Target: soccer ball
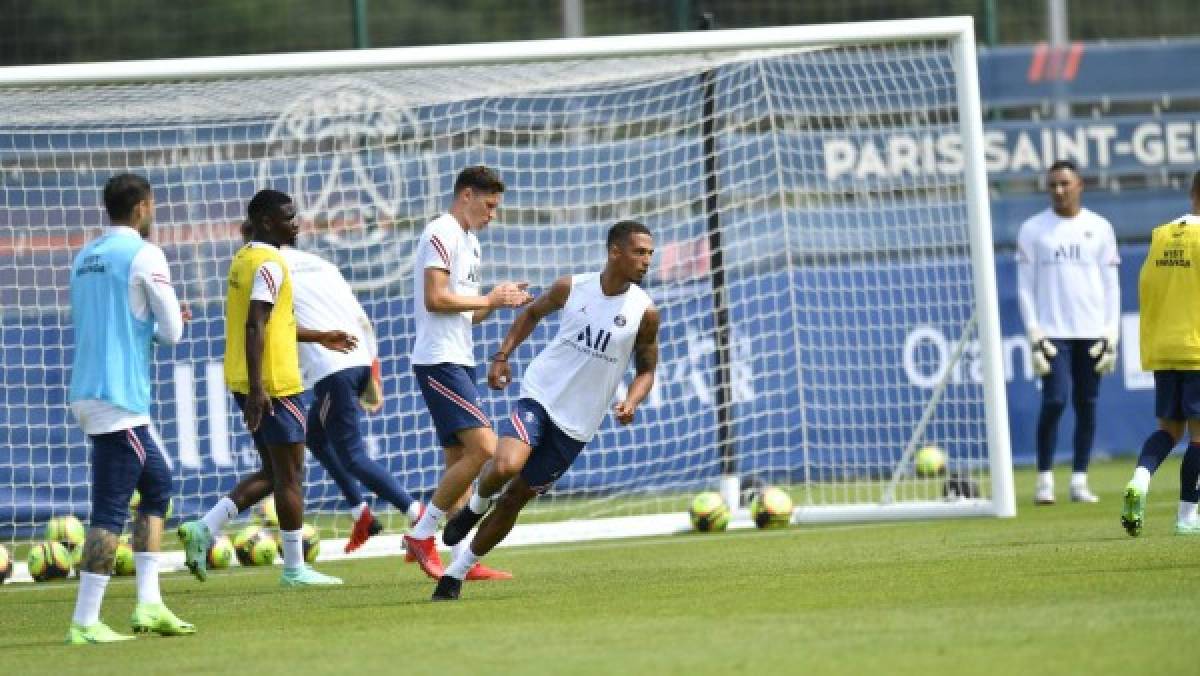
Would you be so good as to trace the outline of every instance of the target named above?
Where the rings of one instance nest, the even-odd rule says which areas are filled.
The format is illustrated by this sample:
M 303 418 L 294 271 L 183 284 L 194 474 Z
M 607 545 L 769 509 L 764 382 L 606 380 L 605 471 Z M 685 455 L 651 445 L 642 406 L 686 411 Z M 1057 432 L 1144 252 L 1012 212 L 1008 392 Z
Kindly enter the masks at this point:
M 135 574 L 136 570 L 134 555 L 132 548 L 127 538 L 123 536 L 119 542 L 115 554 L 113 569 L 114 576 L 130 576 Z
M 7 549 L 4 545 L 0 545 L 0 584 L 2 584 L 12 575 L 13 565 L 10 555 Z
M 730 511 L 722 498 L 717 492 L 702 492 L 693 499 L 689 511 L 691 522 L 695 530 L 702 532 L 718 532 L 723 531 L 727 528 L 730 518 Z
M 319 533 L 315 527 L 310 524 L 304 523 L 302 529 L 302 543 L 304 559 L 306 563 L 315 563 L 320 551 L 320 538 Z M 278 556 L 283 557 L 282 536 L 278 542 Z
M 236 556 L 235 548 L 229 538 L 224 535 L 218 535 L 212 542 L 207 553 L 207 567 L 210 569 L 221 569 L 228 568 Z
M 52 518 L 45 526 L 45 540 L 59 542 L 72 552 L 82 548 L 86 535 L 85 528 L 78 518 L 72 515 Z
M 273 564 L 277 554 L 277 546 L 273 538 L 258 525 L 248 526 L 237 533 L 232 541 L 238 561 L 244 566 L 267 565 Z
M 263 525 L 269 527 L 278 527 L 278 521 L 277 513 L 273 495 L 269 495 L 257 504 L 254 508 L 254 518 Z
M 939 476 L 945 473 L 947 460 L 946 455 L 939 447 L 932 445 L 928 445 L 919 449 L 915 455 L 915 466 L 917 477 L 930 477 Z
M 34 580 L 40 582 L 68 577 L 71 570 L 71 558 L 66 548 L 60 542 L 43 542 L 31 548 L 27 561 L 29 571 Z
M 751 514 L 756 526 L 763 529 L 772 528 L 781 528 L 789 525 L 792 516 L 793 504 L 791 497 L 783 490 L 773 487 L 766 487 L 756 496 L 751 505 Z

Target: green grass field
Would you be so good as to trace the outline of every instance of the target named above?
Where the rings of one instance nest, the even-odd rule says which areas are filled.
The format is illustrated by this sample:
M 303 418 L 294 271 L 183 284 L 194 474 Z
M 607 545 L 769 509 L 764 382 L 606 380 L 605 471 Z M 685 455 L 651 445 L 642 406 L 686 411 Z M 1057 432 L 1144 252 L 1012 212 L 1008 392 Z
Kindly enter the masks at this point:
M 489 562 L 517 573 L 513 582 L 468 583 L 458 604 L 431 604 L 432 582 L 397 558 L 326 563 L 321 570 L 345 577 L 346 587 L 313 591 L 280 590 L 277 569 L 233 569 L 202 584 L 180 574 L 163 577 L 164 597 L 177 613 L 199 626 L 193 638 L 146 638 L 120 645 L 71 647 L 61 645 L 74 604 L 75 584 L 7 585 L 0 590 L 0 662 L 5 673 L 33 670 L 42 673 L 382 673 L 865 674 L 1194 674 L 1200 655 L 1196 615 L 1200 592 L 1199 539 L 1171 535 L 1178 489 L 1178 461 L 1165 465 L 1154 482 L 1144 536 L 1130 539 L 1119 526 L 1120 492 L 1133 464 L 1128 459 L 1094 466 L 1092 484 L 1103 500 L 1097 505 L 1031 506 L 1032 472 L 1018 472 L 1019 518 L 816 527 L 498 550 Z M 114 627 L 125 631 L 135 592 L 132 579 L 113 579 L 102 616 Z M 1066 471 L 1059 475 L 1060 493 L 1065 494 Z

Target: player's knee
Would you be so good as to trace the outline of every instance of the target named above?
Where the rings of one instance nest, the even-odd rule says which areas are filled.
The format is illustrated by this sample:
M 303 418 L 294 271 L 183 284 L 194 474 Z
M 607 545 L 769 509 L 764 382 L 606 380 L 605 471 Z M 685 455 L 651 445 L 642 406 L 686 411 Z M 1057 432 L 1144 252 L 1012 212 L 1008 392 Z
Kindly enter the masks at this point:
M 518 474 L 522 468 L 524 463 L 517 460 L 517 458 L 510 457 L 504 454 L 494 456 L 493 465 L 497 474 L 507 480 Z

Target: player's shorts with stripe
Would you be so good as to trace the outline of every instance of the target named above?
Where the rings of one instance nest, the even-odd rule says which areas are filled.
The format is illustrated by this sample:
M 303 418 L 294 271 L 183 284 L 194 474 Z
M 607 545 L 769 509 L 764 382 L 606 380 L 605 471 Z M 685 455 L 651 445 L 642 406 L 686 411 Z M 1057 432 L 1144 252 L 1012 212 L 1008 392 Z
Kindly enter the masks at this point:
M 137 427 L 104 434 L 89 436 L 92 446 L 91 473 L 92 477 L 92 505 L 91 526 L 117 534 L 121 533 L 128 517 L 128 505 L 135 487 L 142 498 L 138 509 L 141 514 L 161 517 L 165 515 L 172 491 L 172 476 L 163 452 L 146 424 Z
M 413 370 L 433 421 L 439 442 L 445 447 L 463 444 L 457 432 L 480 427 L 491 427 L 491 422 L 481 407 L 476 382 L 476 368 L 458 364 L 443 363 L 432 365 L 413 365 Z
M 530 488 L 539 493 L 545 492 L 564 474 L 578 456 L 586 444 L 569 436 L 554 423 L 540 403 L 530 398 L 521 398 L 516 404 L 508 416 L 498 422 L 498 436 L 518 439 L 532 447 L 532 451 L 520 474 Z
M 1154 371 L 1155 389 L 1155 415 L 1159 418 L 1170 420 L 1200 419 L 1200 371 L 1166 370 Z
M 271 398 L 271 412 L 264 411 L 258 430 L 251 435 L 260 447 L 299 443 L 305 442 L 306 430 L 306 414 L 299 395 Z M 234 397 L 240 409 L 244 412 L 247 396 L 240 393 L 234 393 Z

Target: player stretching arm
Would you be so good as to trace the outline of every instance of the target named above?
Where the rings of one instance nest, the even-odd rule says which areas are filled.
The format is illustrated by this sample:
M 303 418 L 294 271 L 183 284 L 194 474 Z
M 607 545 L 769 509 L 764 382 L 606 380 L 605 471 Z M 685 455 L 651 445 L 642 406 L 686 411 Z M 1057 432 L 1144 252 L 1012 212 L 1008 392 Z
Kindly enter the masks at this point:
M 161 248 L 148 242 L 155 206 L 151 185 L 141 175 L 121 174 L 108 179 L 102 195 L 111 223 L 100 237 L 88 243 L 74 260 L 71 277 L 71 309 L 75 343 L 70 389 L 72 411 L 92 445 L 92 512 L 79 570 L 79 586 L 73 620 L 66 639 L 68 644 L 104 643 L 132 639 L 115 632 L 99 620 L 99 612 L 112 571 L 118 539 L 128 516 L 128 504 L 135 488 L 141 492 L 141 502 L 132 532 L 138 598 L 131 620 L 134 631 L 174 635 L 194 634 L 194 626 L 176 617 L 163 602 L 159 591 L 158 558 L 164 514 L 172 492 L 172 477 L 163 452 L 150 430 L 150 364 L 153 342 L 172 345 L 179 341 L 191 312 L 181 306 L 172 287 L 169 268 Z
M 442 564 L 434 540 L 440 519 L 446 514 L 462 506 L 482 465 L 494 455 L 498 438 L 481 406 L 477 388 L 472 325 L 483 321 L 496 308 L 525 306 L 531 299 L 523 283 L 502 282 L 485 295 L 481 295 L 481 254 L 475 231 L 484 229 L 495 216 L 505 185 L 492 169 L 479 165 L 463 169 L 455 180 L 453 201 L 449 211 L 427 224 L 416 248 L 414 265 L 416 334 L 411 355 L 412 367 L 445 454 L 446 468 L 426 508 L 409 534 L 404 536 L 407 560 L 416 560 L 426 574 L 437 580 L 442 574 Z M 478 566 L 472 573 L 472 579 L 504 579 L 512 575 Z
M 1190 439 L 1180 471 L 1180 499 L 1175 528 L 1176 535 L 1200 535 L 1200 521 L 1197 517 L 1200 473 L 1200 315 L 1194 309 L 1200 294 L 1200 174 L 1200 170 L 1193 175 L 1190 191 L 1191 212 L 1177 220 L 1154 229 L 1150 247 L 1139 278 L 1141 368 L 1155 373 L 1155 412 L 1159 427 L 1144 442 L 1133 477 L 1125 488 L 1121 520 L 1129 535 L 1138 536 L 1143 528 L 1146 497 L 1152 475 L 1182 437 L 1186 428 Z
M 230 267 L 226 314 L 225 377 L 261 456 L 262 468 L 245 478 L 200 521 L 190 521 L 179 526 L 178 533 L 185 546 L 185 564 L 199 580 L 206 580 L 206 550 L 226 522 L 270 493 L 275 494 L 284 558 L 283 587 L 341 584 L 340 579 L 319 573 L 305 565 L 302 546 L 303 504 L 302 488 L 305 417 L 298 396 L 304 390 L 298 362 L 297 341 L 318 342 L 330 350 L 349 351 L 356 345 L 354 337 L 341 330 L 323 331 L 297 327 L 293 307 L 293 281 L 279 247 L 294 244 L 298 231 L 295 207 L 287 194 L 263 189 L 252 198 L 247 208 L 253 239 L 236 253 Z
M 653 251 L 652 235 L 643 224 L 624 220 L 610 228 L 606 242 L 608 256 L 603 272 L 562 277 L 515 320 L 498 351 L 492 357 L 487 380 L 494 389 L 503 389 L 511 380 L 510 356 L 545 316 L 562 309 L 558 333 L 531 363 L 521 382 L 520 397 L 509 416 L 499 424 L 500 444 L 494 458 L 483 468 L 476 497 L 448 523 L 442 538 L 451 545 L 463 539 L 478 520 L 487 513 L 469 547 L 457 549 L 455 558 L 437 584 L 432 600 L 457 600 L 468 571 L 510 533 L 520 511 L 533 497 L 548 490 L 568 468 L 597 431 L 633 355 L 636 373 L 625 399 L 612 408 L 617 421 L 624 426 L 633 421 L 637 408 L 652 388 L 658 357 L 659 314 L 647 293 L 637 285 L 647 272 Z M 493 505 L 492 500 L 506 486 Z

